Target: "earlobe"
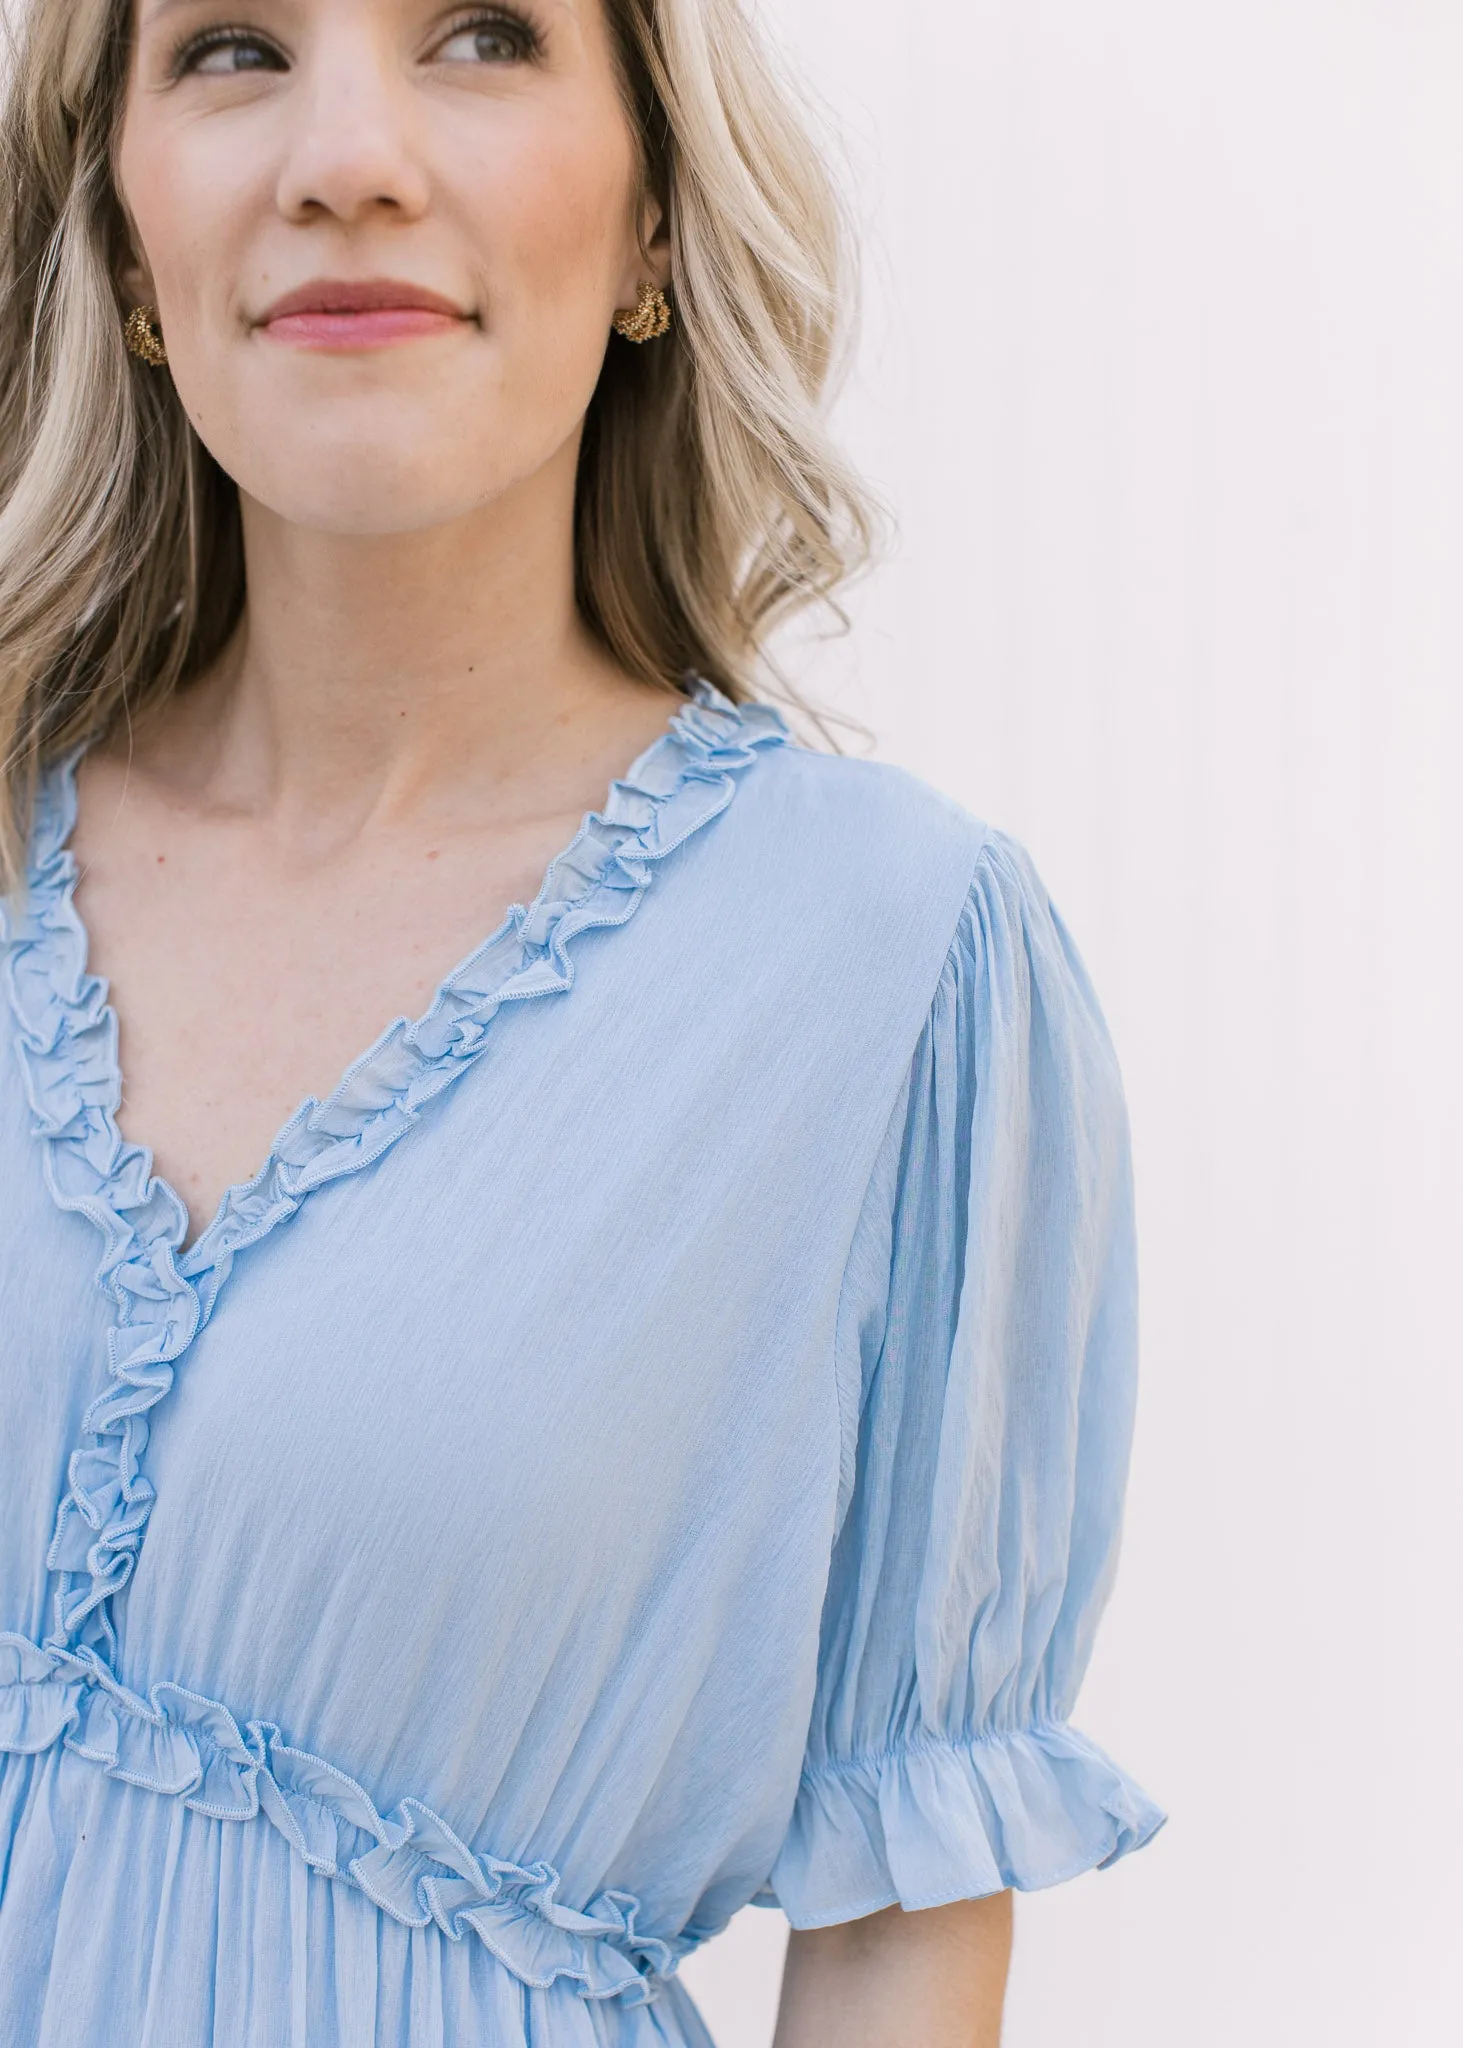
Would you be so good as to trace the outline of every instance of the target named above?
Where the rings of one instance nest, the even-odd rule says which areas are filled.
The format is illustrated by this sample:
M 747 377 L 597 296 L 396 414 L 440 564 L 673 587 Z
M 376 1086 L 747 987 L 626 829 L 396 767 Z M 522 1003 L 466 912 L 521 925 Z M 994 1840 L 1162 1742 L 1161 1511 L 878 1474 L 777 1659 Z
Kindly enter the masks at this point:
M 154 369 L 164 366 L 168 360 L 156 310 L 155 295 L 149 266 L 133 253 L 118 268 L 114 279 L 123 311 L 123 333 L 130 352 Z
M 639 249 L 634 282 L 625 298 L 633 298 L 633 305 L 622 304 L 611 321 L 615 333 L 636 344 L 656 340 L 668 333 L 672 324 L 672 308 L 668 295 L 673 267 L 667 214 L 655 196 L 647 194 L 643 203 Z

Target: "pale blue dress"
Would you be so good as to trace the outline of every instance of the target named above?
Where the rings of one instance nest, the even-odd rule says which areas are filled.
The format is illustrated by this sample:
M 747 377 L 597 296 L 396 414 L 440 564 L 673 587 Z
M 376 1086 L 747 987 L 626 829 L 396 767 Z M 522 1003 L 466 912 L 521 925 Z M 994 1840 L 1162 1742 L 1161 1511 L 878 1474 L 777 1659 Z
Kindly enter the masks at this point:
M 75 754 L 52 765 L 38 799 L 29 899 L 8 916 L 0 1009 L 0 2043 L 25 2048 L 701 2048 L 710 2038 L 675 1968 L 747 1901 L 780 1904 L 797 1928 L 1064 1880 L 1145 1843 L 1163 1814 L 1068 1718 L 1114 1572 L 1134 1400 L 1134 1252 L 1126 1127 L 1117 1067 L 1083 968 L 1023 851 L 905 774 L 796 746 L 776 713 L 697 685 L 522 907 L 443 981 L 424 1016 L 386 1029 L 324 1103 L 306 1102 L 191 1247 L 180 1200 L 118 1131 L 117 1027 L 71 900 Z

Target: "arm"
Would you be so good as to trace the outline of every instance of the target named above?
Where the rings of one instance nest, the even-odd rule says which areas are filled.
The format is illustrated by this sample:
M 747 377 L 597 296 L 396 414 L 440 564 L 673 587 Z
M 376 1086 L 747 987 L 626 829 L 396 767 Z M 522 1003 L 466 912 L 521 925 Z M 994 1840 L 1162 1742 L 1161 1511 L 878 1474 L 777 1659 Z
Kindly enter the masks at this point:
M 1115 1059 L 1083 967 L 1021 849 L 995 835 L 988 841 L 864 1204 L 845 1279 L 839 1326 L 858 1366 L 856 1450 L 824 1599 L 813 1707 L 793 1812 L 766 1886 L 794 1928 L 776 2048 L 997 2048 L 1010 1902 L 1001 1893 L 1054 1885 L 1141 1847 L 1163 1823 L 1162 1810 L 1069 1720 L 1115 1565 L 1135 1391 L 1135 1259 L 1126 1120 Z
M 859 1920 L 791 1934 L 784 1973 L 778 2025 L 773 2048 L 971 2048 L 998 2048 L 1012 1931 L 1012 1893 L 1005 1892 L 912 1913 L 895 1906 Z

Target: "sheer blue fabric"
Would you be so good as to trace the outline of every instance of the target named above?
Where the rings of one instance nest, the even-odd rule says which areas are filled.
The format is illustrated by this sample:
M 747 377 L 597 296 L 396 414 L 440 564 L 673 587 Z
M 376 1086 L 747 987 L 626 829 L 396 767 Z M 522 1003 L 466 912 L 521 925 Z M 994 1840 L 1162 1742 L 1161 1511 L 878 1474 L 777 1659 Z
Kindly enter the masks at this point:
M 1139 1847 L 1163 1820 L 1151 1799 L 1068 1720 L 1115 1567 L 1134 1400 L 1134 1261 L 1126 1127 L 1116 1064 L 1082 965 L 1022 850 L 907 776 L 796 747 L 777 714 L 700 685 L 544 880 L 442 984 L 422 1018 L 392 1023 L 322 1103 L 307 1101 L 191 1246 L 183 1204 L 118 1128 L 117 1027 L 73 904 L 74 754 L 48 771 L 36 807 L 29 895 L 6 915 L 0 1052 L 0 2040 L 40 2048 L 295 2047 L 704 2048 L 709 2039 L 675 1968 L 748 1900 L 781 1904 L 797 1927 L 1059 1881 Z

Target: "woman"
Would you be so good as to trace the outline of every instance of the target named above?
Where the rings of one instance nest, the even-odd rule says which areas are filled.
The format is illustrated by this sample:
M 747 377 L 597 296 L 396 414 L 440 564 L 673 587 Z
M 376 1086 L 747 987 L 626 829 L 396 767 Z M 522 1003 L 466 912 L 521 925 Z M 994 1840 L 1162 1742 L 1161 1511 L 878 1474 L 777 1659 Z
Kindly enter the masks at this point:
M 422 0 L 31 0 L 8 108 L 0 652 L 9 800 L 1 1119 L 0 2037 L 40 2048 L 697 2045 L 709 2039 L 674 1967 L 748 1900 L 782 1904 L 793 1926 L 778 2048 L 964 2048 L 997 2040 L 1012 1889 L 1054 1883 L 1142 1844 L 1161 1814 L 1067 1719 L 1111 1581 L 1132 1414 L 1133 1271 L 1125 1126 L 1115 1065 L 1083 970 L 1022 851 L 905 776 L 801 747 L 753 687 L 772 622 L 833 589 L 860 551 L 863 511 L 816 418 L 838 322 L 835 220 L 820 169 L 732 0 L 545 0 L 453 10 Z

